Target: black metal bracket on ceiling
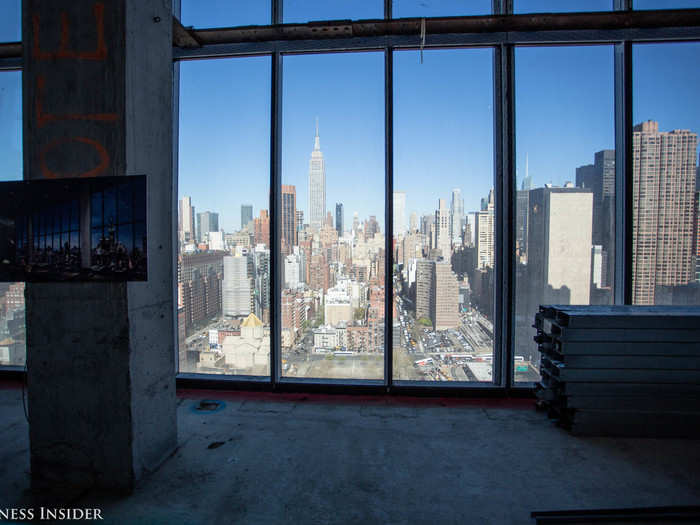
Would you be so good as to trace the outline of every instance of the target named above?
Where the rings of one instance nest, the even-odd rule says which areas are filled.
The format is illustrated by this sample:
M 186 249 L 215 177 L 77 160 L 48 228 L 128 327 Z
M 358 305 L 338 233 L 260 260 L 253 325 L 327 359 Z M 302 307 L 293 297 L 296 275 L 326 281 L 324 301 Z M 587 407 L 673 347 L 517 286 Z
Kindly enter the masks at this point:
M 587 12 L 582 13 L 499 15 L 427 18 L 410 18 L 390 20 L 366 20 L 356 21 L 348 20 L 311 22 L 303 24 L 288 24 L 201 29 L 182 26 L 178 20 L 174 18 L 174 46 L 185 49 L 191 49 L 207 45 L 302 40 L 321 40 L 343 38 L 358 38 L 404 36 L 420 34 L 422 21 L 425 21 L 426 34 L 491 33 L 556 31 L 617 30 L 691 27 L 700 27 L 700 9 L 678 9 L 676 10 Z

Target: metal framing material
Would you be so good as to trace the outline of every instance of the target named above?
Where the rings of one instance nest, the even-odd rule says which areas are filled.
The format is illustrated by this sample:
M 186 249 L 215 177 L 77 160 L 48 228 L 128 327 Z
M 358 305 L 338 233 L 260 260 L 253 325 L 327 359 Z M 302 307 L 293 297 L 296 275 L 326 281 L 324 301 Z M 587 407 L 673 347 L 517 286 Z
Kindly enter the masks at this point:
M 515 161 L 514 63 L 513 45 L 503 44 L 496 47 L 494 53 L 494 163 L 496 206 L 495 246 L 498 250 L 495 272 L 494 359 L 494 383 L 509 388 L 513 386 L 513 341 L 512 328 L 514 320 L 514 267 L 515 269 L 513 230 L 510 225 L 514 224 L 515 210 Z
M 700 25 L 689 27 L 654 28 L 630 28 L 607 30 L 596 29 L 576 30 L 545 30 L 533 32 L 518 31 L 514 32 L 426 34 L 425 47 L 446 47 L 493 46 L 502 44 L 525 45 L 565 44 L 569 45 L 582 44 L 613 43 L 625 40 L 643 42 L 700 40 Z M 259 55 L 275 52 L 290 53 L 322 53 L 327 52 L 381 50 L 390 47 L 397 49 L 404 48 L 416 48 L 420 46 L 420 36 L 416 35 L 405 35 L 343 38 L 320 40 L 294 40 L 214 44 L 194 49 L 174 48 L 174 58 L 179 60 L 228 56 Z
M 632 98 L 633 94 L 632 77 L 632 44 L 628 40 L 615 44 L 615 192 L 615 251 L 614 300 L 615 304 L 631 304 L 632 292 L 632 197 L 633 191 L 632 168 L 632 137 L 633 115 Z
M 271 78 L 270 93 L 271 97 L 270 116 L 270 209 L 269 213 L 270 221 L 270 284 L 271 304 L 280 305 L 271 309 L 270 338 L 270 374 L 269 379 L 273 387 L 280 381 L 281 359 L 281 297 L 283 265 L 281 261 L 281 199 L 282 121 L 282 93 L 283 57 L 278 51 L 271 55 Z M 283 15 L 282 6 L 282 0 L 272 0 L 272 23 L 280 23 Z
M 385 83 L 384 87 L 385 91 L 385 287 L 384 354 L 384 379 L 385 385 L 388 391 L 393 383 L 393 258 L 394 254 L 393 245 L 393 102 L 393 51 L 390 47 L 384 50 L 385 64 Z
M 554 14 L 544 13 L 530 14 L 416 18 L 353 21 L 349 20 L 324 21 L 301 24 L 283 24 L 268 26 L 254 26 L 208 29 L 193 29 L 189 31 L 194 40 L 204 45 L 230 43 L 311 40 L 319 41 L 343 38 L 362 38 L 418 35 L 424 20 L 427 34 L 528 33 L 547 31 L 615 30 L 631 28 L 665 28 L 695 26 L 700 25 L 700 13 L 696 8 L 683 10 L 583 12 Z

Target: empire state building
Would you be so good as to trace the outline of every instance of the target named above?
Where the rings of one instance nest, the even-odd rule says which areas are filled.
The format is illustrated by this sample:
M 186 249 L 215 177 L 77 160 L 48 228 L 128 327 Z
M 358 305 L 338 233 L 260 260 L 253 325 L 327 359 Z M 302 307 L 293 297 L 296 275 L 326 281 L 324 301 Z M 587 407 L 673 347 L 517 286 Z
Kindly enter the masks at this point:
M 326 211 L 326 198 L 325 165 L 323 155 L 320 149 L 320 140 L 318 130 L 318 118 L 316 121 L 316 132 L 314 145 L 309 164 L 308 193 L 308 203 L 309 223 L 311 228 L 317 230 L 321 228 L 325 219 Z

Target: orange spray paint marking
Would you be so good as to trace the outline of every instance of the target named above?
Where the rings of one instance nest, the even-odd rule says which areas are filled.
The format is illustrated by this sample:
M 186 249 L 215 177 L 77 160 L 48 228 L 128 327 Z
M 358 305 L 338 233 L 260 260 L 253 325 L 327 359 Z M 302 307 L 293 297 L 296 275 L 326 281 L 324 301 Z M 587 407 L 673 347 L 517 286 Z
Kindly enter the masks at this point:
M 59 48 L 57 52 L 41 51 L 39 33 L 40 35 L 40 21 L 37 15 L 32 15 L 33 33 L 33 59 L 38 60 L 65 59 L 90 60 L 105 60 L 107 53 L 107 49 L 105 40 L 104 21 L 104 4 L 101 2 L 96 2 L 93 7 L 93 12 L 96 24 L 97 41 L 94 51 L 82 51 L 78 52 L 69 48 L 69 39 L 70 29 L 68 17 L 66 13 L 61 13 L 61 35 Z
M 108 153 L 104 146 L 97 141 L 86 137 L 73 137 L 69 138 L 62 138 L 51 141 L 42 148 L 40 152 L 40 165 L 43 178 L 83 177 L 94 177 L 105 171 L 108 167 L 110 162 L 110 158 Z M 48 167 L 46 161 L 46 156 L 49 152 L 62 145 L 68 144 L 72 142 L 76 142 L 86 144 L 94 148 L 97 152 L 100 158 L 100 163 L 94 168 L 78 174 L 63 174 L 51 171 Z
M 105 113 L 83 114 L 78 113 L 64 114 L 52 114 L 43 112 L 42 99 L 41 95 L 45 88 L 45 78 L 42 76 L 37 76 L 37 92 L 35 104 L 38 128 L 41 128 L 48 123 L 58 121 L 75 120 L 92 121 L 113 122 L 117 121 L 119 117 L 116 113 Z

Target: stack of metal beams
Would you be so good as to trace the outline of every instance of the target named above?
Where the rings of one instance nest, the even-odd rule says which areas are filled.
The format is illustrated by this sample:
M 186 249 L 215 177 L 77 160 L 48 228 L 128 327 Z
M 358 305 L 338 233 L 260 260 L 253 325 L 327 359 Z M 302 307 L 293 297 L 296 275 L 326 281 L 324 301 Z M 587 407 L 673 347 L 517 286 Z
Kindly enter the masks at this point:
M 700 307 L 576 306 L 541 306 L 535 317 L 536 341 L 541 354 L 541 380 L 536 389 L 540 406 L 547 409 L 549 416 L 577 435 L 656 437 L 700 437 Z

